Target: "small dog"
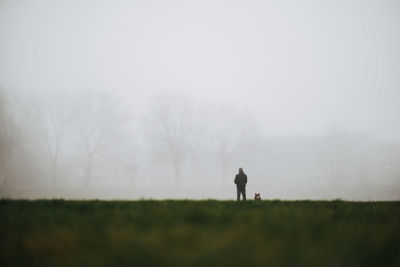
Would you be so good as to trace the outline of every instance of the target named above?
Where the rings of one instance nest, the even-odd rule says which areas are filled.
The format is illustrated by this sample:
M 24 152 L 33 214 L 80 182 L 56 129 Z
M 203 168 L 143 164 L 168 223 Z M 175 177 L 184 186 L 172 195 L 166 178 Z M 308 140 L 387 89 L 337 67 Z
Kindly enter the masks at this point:
M 261 200 L 261 198 L 260 193 L 255 193 L 254 200 Z

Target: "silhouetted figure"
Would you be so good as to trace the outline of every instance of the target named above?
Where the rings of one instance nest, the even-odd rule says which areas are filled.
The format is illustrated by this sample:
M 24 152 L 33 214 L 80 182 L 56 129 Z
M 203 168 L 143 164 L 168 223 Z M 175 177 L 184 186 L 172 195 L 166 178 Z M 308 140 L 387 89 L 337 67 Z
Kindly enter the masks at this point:
M 254 200 L 261 200 L 261 198 L 260 193 L 255 193 Z
M 243 200 L 246 200 L 246 189 L 245 189 L 247 182 L 247 175 L 244 173 L 242 168 L 239 168 L 239 173 L 235 176 L 234 183 L 236 184 L 237 188 L 237 201 L 241 200 L 240 199 L 240 195 L 242 194 L 243 198 Z

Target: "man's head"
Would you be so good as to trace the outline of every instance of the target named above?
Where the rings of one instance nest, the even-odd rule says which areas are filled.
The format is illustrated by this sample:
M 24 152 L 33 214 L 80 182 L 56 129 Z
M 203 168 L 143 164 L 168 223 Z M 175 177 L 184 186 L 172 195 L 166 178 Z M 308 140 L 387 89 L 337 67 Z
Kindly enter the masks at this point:
M 239 168 L 239 173 L 244 173 L 243 170 L 243 168 Z

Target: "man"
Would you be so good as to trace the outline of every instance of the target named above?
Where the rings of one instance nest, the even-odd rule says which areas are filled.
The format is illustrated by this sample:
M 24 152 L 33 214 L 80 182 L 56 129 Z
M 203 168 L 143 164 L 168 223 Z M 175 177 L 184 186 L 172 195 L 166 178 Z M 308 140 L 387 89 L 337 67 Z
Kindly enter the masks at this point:
M 234 183 L 236 184 L 237 188 L 237 201 L 240 201 L 240 196 L 242 193 L 243 199 L 244 200 L 246 200 L 246 192 L 245 188 L 247 183 L 247 176 L 244 172 L 242 168 L 239 168 L 239 173 L 235 176 Z

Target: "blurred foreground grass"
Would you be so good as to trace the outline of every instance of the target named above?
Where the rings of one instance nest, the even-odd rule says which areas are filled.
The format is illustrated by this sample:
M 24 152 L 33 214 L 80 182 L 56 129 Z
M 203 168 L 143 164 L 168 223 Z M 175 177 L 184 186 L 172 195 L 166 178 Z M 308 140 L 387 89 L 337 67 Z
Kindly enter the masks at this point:
M 0 200 L 0 266 L 400 266 L 400 202 L 355 202 L 333 201 L 250 201 L 237 203 L 232 201 L 91 201 L 74 201 L 52 200 L 27 201 Z

